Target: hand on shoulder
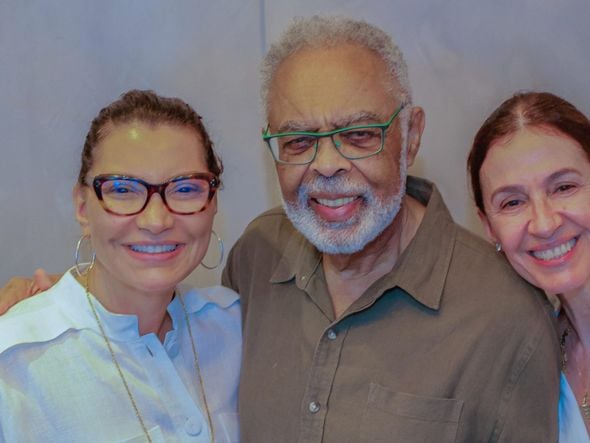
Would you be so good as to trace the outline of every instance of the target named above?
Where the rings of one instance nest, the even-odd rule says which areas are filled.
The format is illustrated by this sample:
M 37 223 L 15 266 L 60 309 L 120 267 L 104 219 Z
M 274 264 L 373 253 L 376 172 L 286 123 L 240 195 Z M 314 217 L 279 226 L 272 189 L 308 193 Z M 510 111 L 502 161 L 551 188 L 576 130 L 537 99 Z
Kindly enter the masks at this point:
M 0 289 L 0 315 L 3 314 L 14 305 L 23 300 L 38 293 L 48 289 L 59 279 L 59 275 L 49 275 L 44 269 L 36 269 L 32 279 L 21 277 L 14 277 L 9 280 L 7 284 Z

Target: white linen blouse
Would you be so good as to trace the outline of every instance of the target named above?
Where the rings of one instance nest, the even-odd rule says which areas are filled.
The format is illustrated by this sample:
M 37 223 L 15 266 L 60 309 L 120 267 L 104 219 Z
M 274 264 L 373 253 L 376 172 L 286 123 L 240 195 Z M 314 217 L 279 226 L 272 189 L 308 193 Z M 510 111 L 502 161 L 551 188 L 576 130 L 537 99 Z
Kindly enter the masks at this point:
M 85 290 L 73 276 L 71 269 L 48 291 L 19 303 L 0 319 L 0 442 L 98 442 L 145 441 L 145 436 L 88 303 Z M 167 308 L 174 324 L 162 343 L 154 333 L 139 336 L 137 316 L 114 314 L 108 311 L 94 298 L 94 304 L 105 329 L 139 410 L 154 442 L 209 442 L 209 433 L 200 386 L 194 365 L 194 357 L 182 307 L 177 295 Z M 217 442 L 238 442 L 237 395 L 241 355 L 241 332 L 239 297 L 232 289 L 218 286 L 204 289 L 179 290 L 183 295 L 190 321 Z

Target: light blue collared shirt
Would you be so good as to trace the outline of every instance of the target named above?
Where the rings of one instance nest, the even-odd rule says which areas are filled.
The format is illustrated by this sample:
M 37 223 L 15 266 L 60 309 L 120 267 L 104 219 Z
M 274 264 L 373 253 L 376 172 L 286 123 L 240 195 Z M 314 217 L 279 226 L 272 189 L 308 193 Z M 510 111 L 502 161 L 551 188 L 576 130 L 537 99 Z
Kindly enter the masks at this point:
M 590 443 L 590 439 L 577 401 L 573 392 L 570 387 L 564 374 L 561 372 L 560 379 L 559 419 L 559 443 Z
M 87 301 L 84 289 L 69 271 L 53 288 L 16 306 L 0 319 L 0 442 L 120 442 L 145 441 L 145 436 Z M 168 307 L 173 326 L 162 344 L 155 334 L 139 335 L 136 316 L 113 314 L 107 311 L 94 299 L 97 310 L 142 417 L 153 441 L 180 442 L 209 442 L 209 431 L 199 383 L 194 365 L 194 356 L 179 297 L 175 297 Z M 237 395 L 241 355 L 240 309 L 238 295 L 228 288 L 217 286 L 203 289 L 179 290 L 183 295 L 197 349 L 200 369 L 213 422 L 216 442 L 238 442 Z

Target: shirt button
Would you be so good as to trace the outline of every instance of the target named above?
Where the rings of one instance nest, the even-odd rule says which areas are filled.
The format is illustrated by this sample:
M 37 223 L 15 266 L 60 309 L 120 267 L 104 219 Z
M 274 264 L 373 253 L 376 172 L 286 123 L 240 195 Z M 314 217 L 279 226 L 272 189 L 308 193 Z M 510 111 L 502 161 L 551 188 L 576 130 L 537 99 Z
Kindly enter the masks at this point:
M 317 413 L 320 409 L 320 407 L 319 403 L 315 402 L 311 401 L 313 402 L 310 402 L 308 407 L 310 412 L 313 414 Z
M 185 431 L 188 435 L 195 436 L 199 435 L 202 431 L 202 424 L 200 419 L 193 417 L 189 417 L 185 423 L 184 427 Z
M 337 337 L 337 335 L 335 331 L 331 329 L 329 329 L 327 333 L 327 335 L 328 339 L 333 340 L 335 340 Z

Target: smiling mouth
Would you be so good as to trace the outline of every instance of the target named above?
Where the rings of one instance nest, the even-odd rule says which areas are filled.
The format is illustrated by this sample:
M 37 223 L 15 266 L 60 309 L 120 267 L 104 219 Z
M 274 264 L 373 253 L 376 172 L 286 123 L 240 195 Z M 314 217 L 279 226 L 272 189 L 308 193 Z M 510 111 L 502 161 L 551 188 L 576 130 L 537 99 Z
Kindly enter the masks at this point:
M 154 254 L 167 253 L 175 250 L 180 246 L 177 244 L 167 244 L 165 245 L 130 245 L 129 247 L 132 251 L 137 252 L 143 253 Z
M 331 199 L 317 198 L 316 201 L 321 205 L 329 207 L 334 208 L 340 207 L 350 203 L 356 199 L 358 197 L 345 197 L 336 199 Z
M 539 251 L 531 251 L 529 252 L 534 258 L 542 260 L 547 261 L 560 258 L 570 252 L 578 241 L 578 237 L 575 237 L 567 242 L 550 249 Z

